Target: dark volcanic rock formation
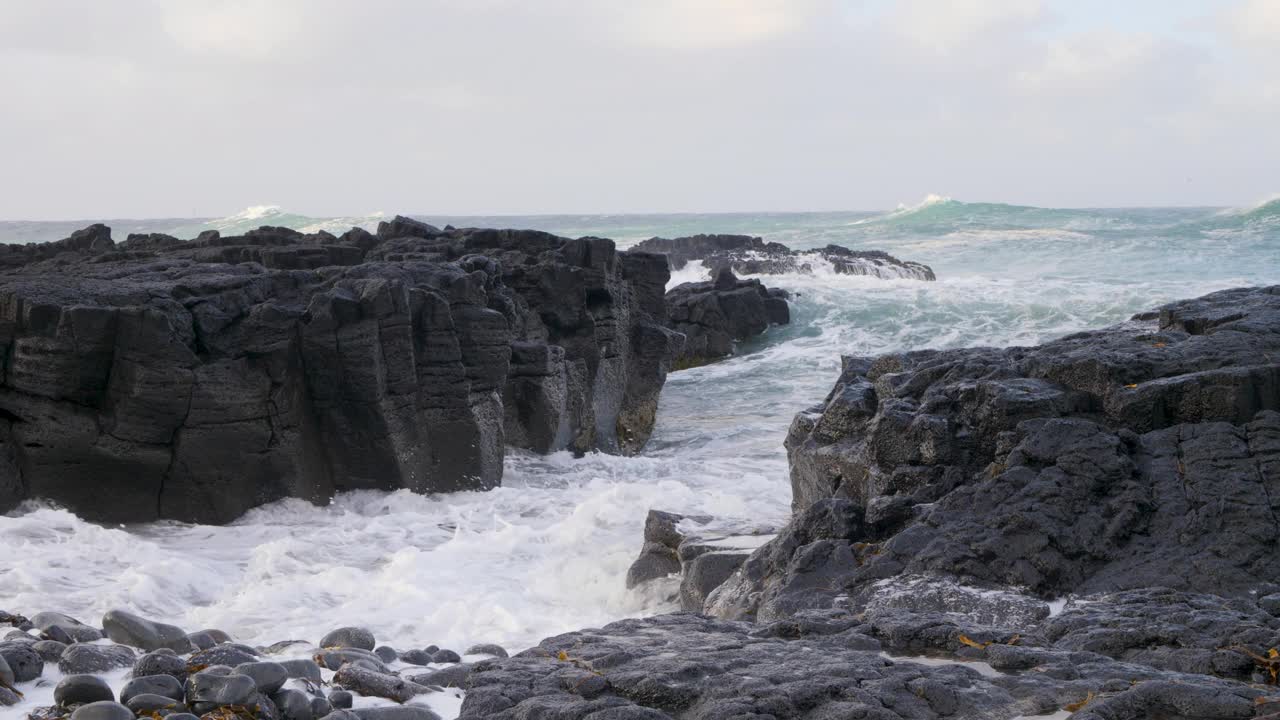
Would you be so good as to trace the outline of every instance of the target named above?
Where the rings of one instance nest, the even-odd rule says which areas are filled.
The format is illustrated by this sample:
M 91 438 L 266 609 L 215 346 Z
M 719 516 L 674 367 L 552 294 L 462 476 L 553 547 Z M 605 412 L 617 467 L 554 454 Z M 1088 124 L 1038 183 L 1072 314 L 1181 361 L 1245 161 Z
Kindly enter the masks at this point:
M 462 717 L 597 717 L 694 718 L 1013 718 L 1065 710 L 1078 720 L 1273 718 L 1280 694 L 1280 458 L 1280 287 L 1227 291 L 1172 305 L 1104 330 L 1080 333 L 1038 347 L 914 352 L 871 359 L 847 358 L 841 378 L 823 405 L 798 415 L 788 437 L 796 516 L 704 599 L 703 610 L 724 620 L 674 614 L 555 637 L 505 663 L 482 663 L 474 669 Z M 674 522 L 654 522 L 634 574 L 670 571 Z
M 902 278 L 932 281 L 937 278 L 930 267 L 920 263 L 900 260 L 882 251 L 856 251 L 835 244 L 814 250 L 793 250 L 777 242 L 764 242 L 761 238 L 742 235 L 698 235 L 672 239 L 651 237 L 632 248 L 636 251 L 667 254 L 673 270 L 681 269 L 690 262 L 701 261 L 713 276 L 722 268 L 727 267 L 740 274 L 812 273 L 816 264 L 827 264 L 837 274 L 863 275 L 881 278 Z
M 704 364 L 731 355 L 735 343 L 761 334 L 772 324 L 789 324 L 790 316 L 786 290 L 768 288 L 755 279 L 739 280 L 728 267 L 723 267 L 717 272 L 713 281 L 681 284 L 666 293 L 666 301 L 671 328 L 685 336 L 685 344 L 677 360 L 677 366 L 686 368 Z
M 592 718 L 715 720 L 724 718 L 930 720 L 943 717 L 973 720 L 1005 720 L 1085 707 L 1079 717 L 1133 720 L 1155 718 L 1213 720 L 1253 717 L 1277 696 L 1264 688 L 1193 673 L 1157 670 L 1145 665 L 1118 661 L 1099 653 L 1039 645 L 1041 638 L 1024 639 L 1008 632 L 977 631 L 936 615 L 906 626 L 876 615 L 859 618 L 843 611 L 808 612 L 783 621 L 755 626 L 684 613 L 618 622 L 601 629 L 563 634 L 506 661 L 480 663 L 471 673 L 460 719 L 512 720 L 535 717 L 581 720 Z M 887 656 L 926 647 L 958 653 L 965 662 L 920 664 L 907 657 Z M 1006 658 L 1006 667 L 1037 671 L 1005 674 L 994 670 L 995 657 Z M 964 641 L 985 646 L 981 654 Z M 971 661 L 991 655 L 986 664 Z
M 1172 305 L 1104 330 L 1076 334 L 1039 347 L 916 352 L 870 359 L 847 358 L 841 377 L 824 404 L 797 416 L 788 438 L 796 519 L 771 547 L 763 548 L 708 603 L 712 612 L 731 617 L 786 615 L 802 607 L 829 607 L 841 596 L 868 603 L 886 577 L 943 576 L 982 586 L 1023 588 L 1043 597 L 1159 587 L 1233 597 L 1280 591 L 1280 505 L 1280 288 L 1231 290 Z
M 323 502 L 337 490 L 402 487 L 421 492 L 493 487 L 500 481 L 504 444 L 545 452 L 560 449 L 632 452 L 644 444 L 652 428 L 658 393 L 681 339 L 663 326 L 662 291 L 669 275 L 661 256 L 616 252 L 612 241 L 595 238 L 571 240 L 540 232 L 472 229 L 445 231 L 399 216 L 371 234 L 356 228 L 340 237 L 267 227 L 231 238 L 209 232 L 188 243 L 162 235 L 134 236 L 116 245 L 103 225 L 92 226 L 54 244 L 0 247 L 0 345 L 5 350 L 0 408 L 0 510 L 25 497 L 50 498 L 93 520 L 142 521 L 159 517 L 222 523 L 261 503 L 290 495 Z

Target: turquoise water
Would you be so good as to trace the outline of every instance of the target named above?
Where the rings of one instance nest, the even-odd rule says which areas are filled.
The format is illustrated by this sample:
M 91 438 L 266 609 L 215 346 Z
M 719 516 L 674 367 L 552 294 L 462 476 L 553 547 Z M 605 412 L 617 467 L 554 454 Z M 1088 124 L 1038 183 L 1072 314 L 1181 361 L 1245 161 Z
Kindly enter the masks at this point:
M 124 606 L 189 628 L 218 626 L 251 643 L 319 635 L 345 622 L 365 624 L 396 646 L 498 642 L 518 649 L 556 632 L 670 608 L 659 599 L 640 597 L 623 589 L 625 569 L 639 548 L 643 516 L 650 507 L 766 522 L 784 522 L 790 500 L 783 437 L 793 414 L 823 398 L 839 370 L 839 356 L 917 348 L 1025 344 L 1118 321 L 1167 301 L 1233 286 L 1280 283 L 1280 200 L 1245 209 L 1047 209 L 929 199 L 918 206 L 880 213 L 847 213 L 423 218 L 437 224 L 532 227 L 564 234 L 613 237 L 624 247 L 648 237 L 711 232 L 749 233 L 803 249 L 836 243 L 859 249 L 879 249 L 933 266 L 939 281 L 884 280 L 828 274 L 764 276 L 765 283 L 794 291 L 793 322 L 741 347 L 732 360 L 672 375 L 663 393 L 655 436 L 641 457 L 510 456 L 502 489 L 428 497 L 370 491 L 342 496 L 325 509 L 290 500 L 255 510 L 230 528 L 161 523 L 129 528 L 91 526 L 59 509 L 33 504 L 0 520 L 0 545 L 11 549 L 0 579 L 10 611 L 60 610 L 93 618 L 109 607 Z M 236 233 L 263 224 L 341 231 L 353 224 L 376 225 L 378 217 L 314 218 L 257 208 L 219 220 L 115 221 L 117 240 L 132 231 L 166 231 L 189 237 L 206 228 Z M 0 241 L 56 240 L 84 223 L 0 223 Z

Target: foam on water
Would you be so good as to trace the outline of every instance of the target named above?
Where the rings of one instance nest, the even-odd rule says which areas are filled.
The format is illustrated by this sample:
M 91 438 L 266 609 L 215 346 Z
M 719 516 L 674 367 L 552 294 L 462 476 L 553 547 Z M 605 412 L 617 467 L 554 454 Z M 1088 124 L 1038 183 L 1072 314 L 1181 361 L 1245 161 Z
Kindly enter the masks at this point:
M 257 509 L 227 528 L 159 523 L 100 528 L 63 511 L 33 503 L 1 519 L 0 609 L 27 614 L 56 609 L 95 623 L 108 608 L 121 607 L 192 629 L 215 626 L 250 644 L 300 638 L 314 642 L 329 629 L 346 624 L 367 625 L 383 641 L 402 648 L 435 644 L 460 650 L 477 642 L 496 642 L 517 651 L 555 633 L 670 609 L 660 600 L 626 592 L 623 577 L 640 546 L 644 516 L 649 507 L 717 516 L 728 527 L 781 525 L 789 514 L 790 492 L 783 439 L 792 415 L 823 398 L 840 369 L 840 355 L 976 345 L 1032 344 L 1073 331 L 1115 323 L 1164 302 L 1237 285 L 1280 282 L 1280 231 L 1267 204 L 1228 219 L 1215 210 L 1053 210 L 939 200 L 905 215 L 832 213 L 707 216 L 596 216 L 529 218 L 425 218 L 438 224 L 534 227 L 564 234 L 624 237 L 624 245 L 652 235 L 671 237 L 699 232 L 745 232 L 807 250 L 835 242 L 857 249 L 878 249 L 934 267 L 937 282 L 839 275 L 819 266 L 812 273 L 760 277 L 767 285 L 792 290 L 792 325 L 772 329 L 727 361 L 673 374 L 664 388 L 655 435 L 641 457 L 511 455 L 502 489 L 425 497 L 404 493 L 346 493 L 326 508 L 288 500 Z M 287 224 L 303 228 L 341 219 L 304 218 L 264 207 L 236 222 Z M 706 279 L 705 268 L 692 265 L 674 274 L 673 282 Z M 23 237 L 66 231 L 23 227 Z

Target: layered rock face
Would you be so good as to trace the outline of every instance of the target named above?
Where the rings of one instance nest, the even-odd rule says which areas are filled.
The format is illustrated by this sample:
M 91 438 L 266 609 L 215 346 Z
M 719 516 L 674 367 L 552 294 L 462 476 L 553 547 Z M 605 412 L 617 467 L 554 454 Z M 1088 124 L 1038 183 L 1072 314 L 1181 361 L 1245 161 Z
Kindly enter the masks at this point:
M 900 260 L 882 251 L 856 251 L 835 244 L 814 250 L 793 250 L 782 244 L 744 235 L 698 235 L 673 239 L 651 238 L 636 245 L 633 250 L 667 255 L 673 270 L 683 269 L 689 262 L 701 261 L 713 275 L 725 266 L 740 274 L 812 273 L 821 265 L 838 274 L 861 275 L 886 279 L 899 278 L 933 281 L 937 278 L 929 266 L 916 262 Z
M 53 244 L 0 247 L 0 343 L 6 352 L 0 400 L 0 509 L 32 496 L 52 499 L 91 519 L 128 522 L 164 518 L 223 523 L 257 504 L 292 495 L 322 502 L 338 490 L 407 488 L 419 492 L 491 488 L 500 482 L 504 447 L 629 453 L 643 446 L 652 428 L 657 397 L 681 338 L 664 327 L 662 291 L 669 276 L 664 258 L 641 253 L 617 254 L 612 241 L 594 238 L 571 240 L 533 231 L 439 229 L 400 216 L 371 233 L 356 228 L 340 237 L 267 227 L 234 238 L 207 233 L 188 243 L 163 235 L 133 236 L 118 245 L 100 224 Z
M 685 344 L 677 360 L 678 367 L 693 367 L 732 355 L 735 343 L 763 334 L 770 325 L 790 323 L 790 311 L 785 290 L 767 288 L 758 280 L 740 280 L 726 266 L 717 271 L 714 281 L 681 284 L 666 293 L 666 300 L 671 328 L 685 336 Z

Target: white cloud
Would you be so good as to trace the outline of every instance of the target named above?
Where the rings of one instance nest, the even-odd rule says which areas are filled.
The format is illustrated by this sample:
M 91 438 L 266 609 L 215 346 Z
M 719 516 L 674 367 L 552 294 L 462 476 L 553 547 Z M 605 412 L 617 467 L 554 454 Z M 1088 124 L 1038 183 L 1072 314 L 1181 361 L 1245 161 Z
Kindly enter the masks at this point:
M 747 46 L 792 32 L 804 26 L 825 3 L 817 0 L 625 0 L 620 3 L 608 3 L 609 22 L 615 33 L 625 41 L 639 46 L 674 49 L 721 49 Z
M 1043 20 L 1047 16 L 1043 0 L 949 0 L 945 2 L 934 0 L 898 0 L 884 19 L 894 33 L 906 39 L 921 49 L 939 54 L 945 54 L 962 49 L 992 36 L 1024 29 Z
M 268 59 L 280 53 L 297 38 L 302 27 L 303 7 L 293 0 L 272 0 L 268 2 L 253 0 L 182 0 L 163 3 L 164 27 L 178 45 L 189 50 L 243 60 L 256 61 Z
M 1225 11 L 1225 23 L 1229 31 L 1237 41 L 1249 48 L 1275 54 L 1280 54 L 1280 3 L 1275 0 L 1242 0 Z

